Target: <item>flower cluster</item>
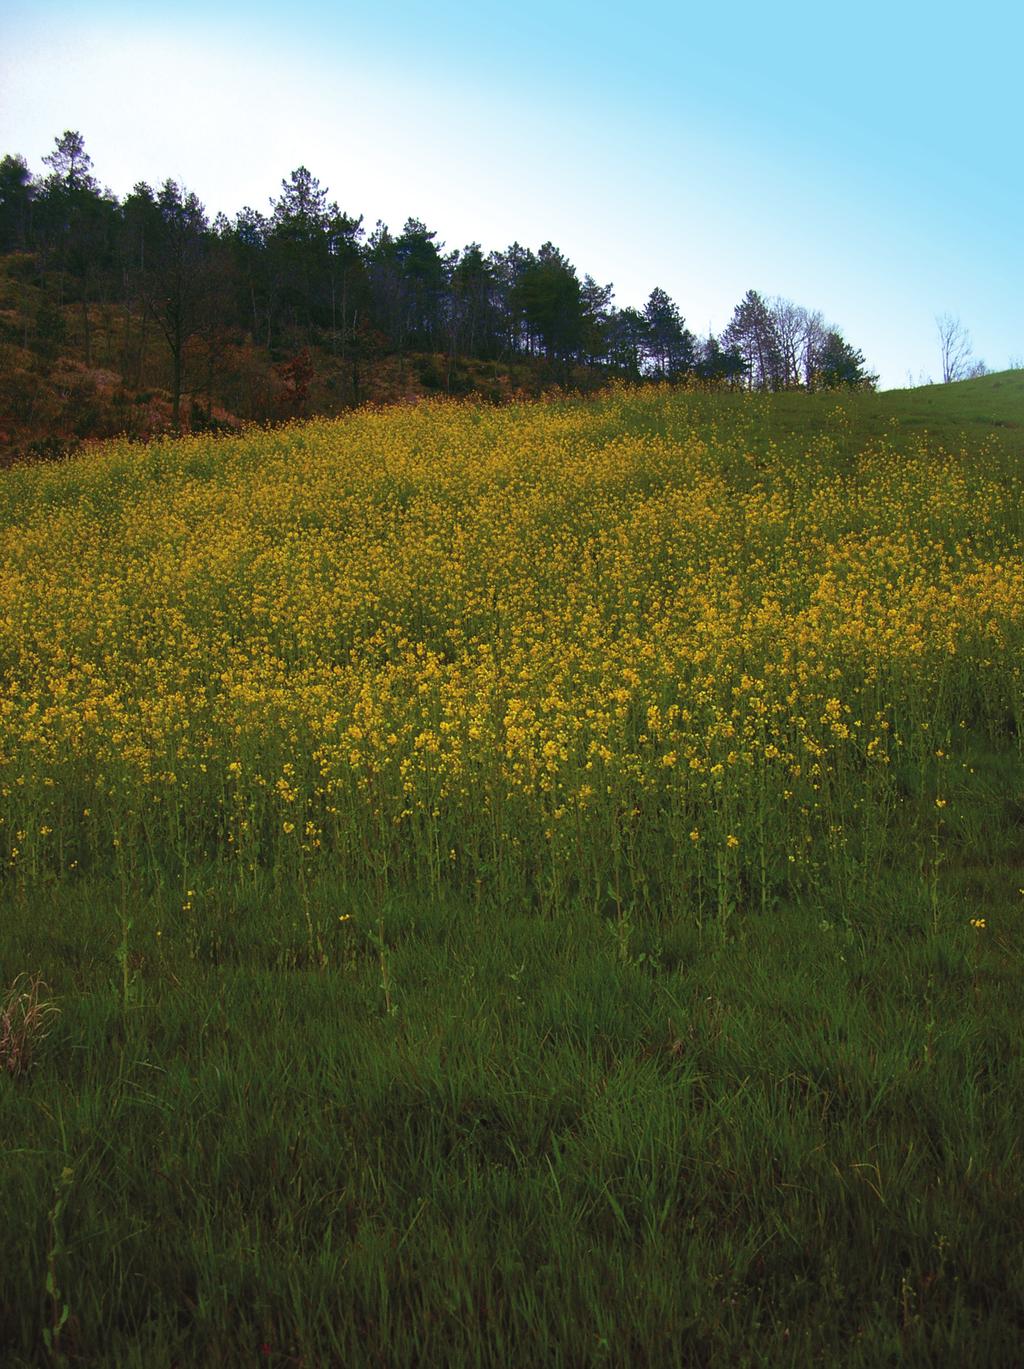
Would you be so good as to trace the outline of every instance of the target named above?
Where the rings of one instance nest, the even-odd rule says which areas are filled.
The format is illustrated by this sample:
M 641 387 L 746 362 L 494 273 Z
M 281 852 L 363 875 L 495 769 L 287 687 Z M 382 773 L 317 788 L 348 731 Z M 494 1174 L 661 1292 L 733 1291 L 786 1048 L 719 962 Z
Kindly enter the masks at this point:
M 1021 481 L 982 450 L 971 463 L 925 445 L 898 455 L 883 444 L 842 460 L 827 440 L 797 450 L 765 439 L 741 400 L 721 428 L 696 417 L 685 394 L 617 392 L 589 405 L 422 405 L 216 441 L 200 437 L 139 447 L 115 443 L 71 463 L 7 472 L 0 483 L 0 852 L 5 869 L 40 870 L 144 849 L 156 861 L 223 858 L 247 864 L 331 860 L 380 877 L 531 884 L 544 898 L 628 888 L 632 895 L 760 897 L 811 875 L 814 860 L 873 861 L 887 834 L 877 815 L 898 799 L 891 762 L 948 747 L 960 724 L 997 727 L 1023 716 L 1024 566 L 1020 553 Z

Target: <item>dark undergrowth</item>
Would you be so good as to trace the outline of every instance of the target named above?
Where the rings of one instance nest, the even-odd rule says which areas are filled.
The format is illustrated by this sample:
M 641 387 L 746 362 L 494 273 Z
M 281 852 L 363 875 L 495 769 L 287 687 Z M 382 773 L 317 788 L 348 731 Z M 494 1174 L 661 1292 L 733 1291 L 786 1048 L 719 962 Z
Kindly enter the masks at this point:
M 807 902 L 697 930 L 691 909 L 666 906 L 621 925 L 581 907 L 554 918 L 509 907 L 394 894 L 383 911 L 344 883 L 319 889 L 309 928 L 296 890 L 267 882 L 233 899 L 211 870 L 197 882 L 194 918 L 152 892 L 126 910 L 123 890 L 95 879 L 9 893 L 2 966 L 39 969 L 62 1012 L 29 1070 L 0 1078 L 0 1202 L 10 1245 L 0 1271 L 0 1338 L 6 1364 L 160 1365 L 1018 1364 L 1024 1333 L 1021 1054 L 1019 839 L 1008 803 L 992 797 L 980 865 L 960 839 L 945 868 L 938 905 L 912 849 L 856 909 Z

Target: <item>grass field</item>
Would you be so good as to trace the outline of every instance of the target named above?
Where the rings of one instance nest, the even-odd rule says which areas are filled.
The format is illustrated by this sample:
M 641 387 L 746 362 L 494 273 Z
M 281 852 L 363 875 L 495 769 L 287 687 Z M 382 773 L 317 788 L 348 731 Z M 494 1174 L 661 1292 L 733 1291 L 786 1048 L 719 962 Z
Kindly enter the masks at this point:
M 757 397 L 650 390 L 503 408 L 430 404 L 224 439 L 111 445 L 80 459 L 0 475 L 0 991 L 10 991 L 0 1022 L 0 1360 L 5 1365 L 794 1365 L 1019 1365 L 1024 1338 L 1024 1174 L 1021 1156 L 1024 872 L 1024 373 L 889 394 Z

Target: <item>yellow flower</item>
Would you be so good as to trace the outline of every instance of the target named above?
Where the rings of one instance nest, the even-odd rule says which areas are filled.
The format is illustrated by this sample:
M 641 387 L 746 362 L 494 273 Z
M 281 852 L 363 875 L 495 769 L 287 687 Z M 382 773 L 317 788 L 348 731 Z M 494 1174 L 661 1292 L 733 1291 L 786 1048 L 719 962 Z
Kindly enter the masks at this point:
M 586 405 L 434 406 L 360 414 L 273 434 L 252 432 L 218 448 L 197 437 L 148 448 L 112 443 L 67 465 L 19 469 L 0 519 L 0 652 L 18 689 L 0 691 L 0 864 L 47 866 L 49 823 L 77 850 L 92 828 L 126 852 L 147 832 L 161 851 L 188 827 L 224 835 L 208 857 L 258 860 L 270 811 L 275 840 L 313 863 L 335 850 L 406 880 L 428 864 L 434 877 L 478 880 L 497 844 L 542 882 L 574 853 L 601 866 L 627 833 L 653 845 L 697 812 L 736 868 L 741 831 L 759 832 L 782 867 L 804 865 L 814 826 L 834 840 L 878 800 L 876 769 L 933 754 L 952 775 L 933 807 L 958 806 L 960 772 L 945 741 L 974 693 L 963 682 L 982 670 L 992 699 L 1017 692 L 1024 619 L 1024 559 L 988 548 L 1010 546 L 1005 474 L 980 451 L 968 466 L 925 441 L 897 463 L 865 446 L 848 467 L 812 452 L 812 480 L 792 482 L 790 453 L 759 441 L 755 483 L 732 480 L 735 452 L 686 398 L 617 392 Z M 56 774 L 66 777 L 69 810 L 52 808 Z M 989 528 L 992 538 L 966 539 L 968 524 Z

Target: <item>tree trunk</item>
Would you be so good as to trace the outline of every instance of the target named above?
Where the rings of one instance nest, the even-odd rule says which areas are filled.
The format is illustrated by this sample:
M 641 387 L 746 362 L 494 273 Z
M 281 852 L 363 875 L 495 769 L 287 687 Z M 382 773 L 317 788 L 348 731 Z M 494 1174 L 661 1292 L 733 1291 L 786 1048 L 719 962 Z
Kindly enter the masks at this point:
M 172 426 L 175 433 L 179 435 L 181 431 L 180 418 L 180 405 L 182 385 L 182 345 L 179 337 L 172 344 L 172 366 L 173 370 L 172 393 Z
M 84 362 L 87 368 L 91 367 L 92 362 L 91 353 L 91 330 L 86 285 L 83 280 L 81 300 L 81 308 L 83 332 L 83 340 Z

